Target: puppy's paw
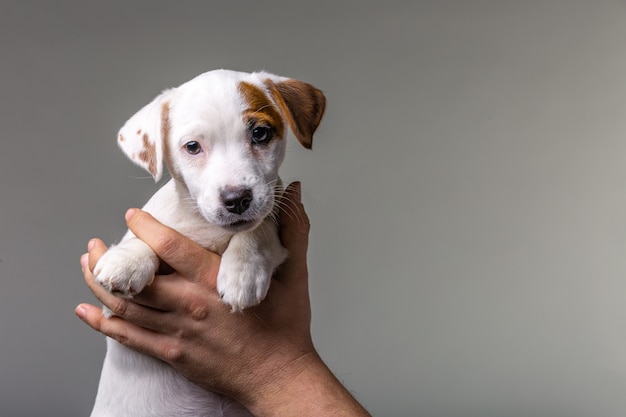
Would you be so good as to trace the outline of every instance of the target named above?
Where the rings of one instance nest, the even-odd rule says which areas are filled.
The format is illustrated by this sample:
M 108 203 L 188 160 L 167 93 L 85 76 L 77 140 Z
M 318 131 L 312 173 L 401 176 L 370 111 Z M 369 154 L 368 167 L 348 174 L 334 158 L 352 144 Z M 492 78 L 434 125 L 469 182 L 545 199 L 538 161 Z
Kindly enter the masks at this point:
M 240 311 L 258 304 L 264 299 L 267 294 L 271 280 L 273 269 L 272 265 L 268 262 L 264 262 L 260 257 L 253 257 L 253 259 L 244 259 L 226 251 L 223 256 L 221 261 L 217 279 L 217 288 L 223 302 L 231 306 L 233 311 Z
M 109 249 L 99 260 L 94 270 L 94 275 L 97 281 L 110 292 L 119 295 L 129 298 L 138 293 L 153 281 L 156 271 L 157 266 L 154 260 L 149 256 L 144 256 L 121 246 L 116 246 Z

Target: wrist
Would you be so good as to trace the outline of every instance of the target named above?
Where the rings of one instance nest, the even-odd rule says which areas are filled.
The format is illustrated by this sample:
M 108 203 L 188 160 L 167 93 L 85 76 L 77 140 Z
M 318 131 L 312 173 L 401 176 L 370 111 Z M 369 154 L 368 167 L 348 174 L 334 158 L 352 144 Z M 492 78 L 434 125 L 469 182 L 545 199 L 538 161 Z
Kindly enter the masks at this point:
M 303 354 L 286 364 L 279 365 L 272 369 L 267 369 L 266 373 L 256 386 L 253 394 L 248 397 L 245 405 L 256 417 L 270 417 L 274 416 L 289 417 L 294 416 L 302 417 L 313 416 L 317 417 L 330 415 L 335 416 L 370 416 L 343 386 L 321 359 L 316 351 L 312 350 Z

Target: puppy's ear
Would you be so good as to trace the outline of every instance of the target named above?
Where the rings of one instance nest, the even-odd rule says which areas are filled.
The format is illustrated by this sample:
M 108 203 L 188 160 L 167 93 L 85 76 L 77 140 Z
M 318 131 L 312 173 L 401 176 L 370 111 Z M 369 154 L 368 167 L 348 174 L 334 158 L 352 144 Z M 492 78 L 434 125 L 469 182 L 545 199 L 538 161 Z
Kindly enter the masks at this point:
M 312 145 L 313 134 L 316 130 L 324 114 L 326 99 L 322 91 L 305 82 L 291 79 L 284 79 L 277 82 L 267 78 L 266 82 L 274 99 L 280 107 L 288 122 L 294 134 L 301 144 L 307 149 L 311 149 Z
M 148 171 L 153 177 L 155 181 L 159 181 L 163 172 L 163 157 L 164 143 L 169 133 L 169 98 L 173 90 L 168 90 L 163 92 L 129 119 L 120 130 L 118 136 L 118 144 L 131 160 Z

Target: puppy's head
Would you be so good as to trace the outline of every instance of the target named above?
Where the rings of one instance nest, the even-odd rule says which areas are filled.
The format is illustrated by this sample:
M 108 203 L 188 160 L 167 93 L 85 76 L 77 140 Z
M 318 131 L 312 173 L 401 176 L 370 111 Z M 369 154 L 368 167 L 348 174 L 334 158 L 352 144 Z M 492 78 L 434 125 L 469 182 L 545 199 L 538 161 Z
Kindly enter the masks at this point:
M 185 195 L 185 203 L 193 205 L 209 222 L 234 232 L 256 227 L 273 209 L 279 179 L 278 169 L 284 157 L 288 127 L 304 147 L 311 149 L 313 134 L 319 125 L 325 109 L 325 98 L 321 91 L 306 83 L 266 73 L 246 73 L 220 70 L 205 73 L 176 88 L 165 91 L 128 120 L 119 132 L 118 142 L 122 150 L 136 163 L 150 172 L 156 181 L 160 180 L 165 164 Z

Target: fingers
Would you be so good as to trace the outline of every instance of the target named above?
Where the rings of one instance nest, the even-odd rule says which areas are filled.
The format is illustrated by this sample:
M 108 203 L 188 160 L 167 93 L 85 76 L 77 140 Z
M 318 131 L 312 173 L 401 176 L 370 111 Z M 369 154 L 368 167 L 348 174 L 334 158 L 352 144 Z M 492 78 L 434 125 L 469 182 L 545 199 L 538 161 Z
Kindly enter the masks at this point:
M 105 244 L 99 239 L 91 239 L 88 244 L 89 269 L 93 271 L 100 257 L 106 252 L 107 248 Z
M 89 252 L 80 258 L 85 281 L 98 300 L 112 311 L 114 315 L 129 321 L 138 326 L 163 332 L 167 332 L 173 329 L 168 323 L 184 303 L 187 295 L 195 293 L 197 289 L 192 287 L 192 282 L 203 280 L 210 287 L 215 283 L 220 257 L 202 248 L 173 230 L 156 221 L 151 215 L 140 210 L 130 210 L 126 220 L 135 234 L 146 241 L 164 261 L 177 269 L 173 274 L 162 276 L 157 275 L 153 283 L 132 299 L 126 299 L 113 295 L 97 282 L 92 272 L 100 258 L 108 249 L 100 239 L 92 239 L 88 245 Z M 216 293 L 214 298 L 219 301 Z
M 280 213 L 280 235 L 283 245 L 292 253 L 296 252 L 301 255 L 305 255 L 308 247 L 308 238 L 310 227 L 310 223 L 301 200 L 301 186 L 299 182 L 294 182 L 287 187 L 283 195 Z
M 106 246 L 103 251 L 101 246 L 105 246 L 98 239 L 94 239 L 89 243 L 90 252 L 81 257 L 81 265 L 85 281 L 92 292 L 101 302 L 113 311 L 115 310 L 119 311 L 124 307 L 121 305 L 117 305 L 122 299 L 115 296 L 108 291 L 96 281 L 92 271 L 101 255 L 106 250 Z
M 93 329 L 106 335 L 131 348 L 150 355 L 158 357 L 165 360 L 170 350 L 171 341 L 167 336 L 133 324 L 117 317 L 105 318 L 100 308 L 87 304 L 81 304 L 74 309 L 76 315 Z
M 310 226 L 309 219 L 304 209 L 301 199 L 301 183 L 296 181 L 288 185 L 283 194 L 283 198 L 281 207 L 280 218 L 281 225 L 289 229 L 293 229 L 300 234 L 308 236 Z
M 308 239 L 310 227 L 309 220 L 301 200 L 301 186 L 299 182 L 294 182 L 287 187 L 283 195 L 283 199 L 280 212 L 280 236 L 282 244 L 289 251 L 289 256 L 286 262 L 280 267 L 277 278 L 284 277 L 289 277 L 293 275 L 306 275 L 307 271 L 307 259 Z
M 97 254 L 100 249 L 96 245 L 92 247 L 92 252 L 81 257 L 81 263 L 85 281 L 92 292 L 100 302 L 110 309 L 114 315 L 127 319 L 141 326 L 153 329 L 163 327 L 163 321 L 164 312 L 138 304 L 130 300 L 115 296 L 108 291 L 97 282 L 89 266 L 94 258 L 98 258 Z M 163 303 L 157 307 L 161 307 L 166 303 Z M 168 303 L 169 306 L 174 303 Z
M 127 224 L 133 233 L 152 248 L 155 253 L 166 263 L 182 275 L 193 281 L 195 279 L 206 278 L 206 274 L 216 278 L 219 267 L 220 256 L 204 249 L 194 242 L 172 229 L 159 222 L 147 212 L 137 209 L 130 209 L 126 215 Z
M 166 275 L 157 275 L 152 283 L 133 297 L 132 301 L 142 306 L 167 312 L 179 310 L 185 306 L 186 302 L 192 295 L 196 295 L 201 289 L 197 287 L 200 285 L 204 288 L 203 284 L 192 283 L 188 279 L 183 277 L 177 273 Z M 219 295 L 213 291 L 210 293 L 214 296 L 215 300 L 219 300 Z

